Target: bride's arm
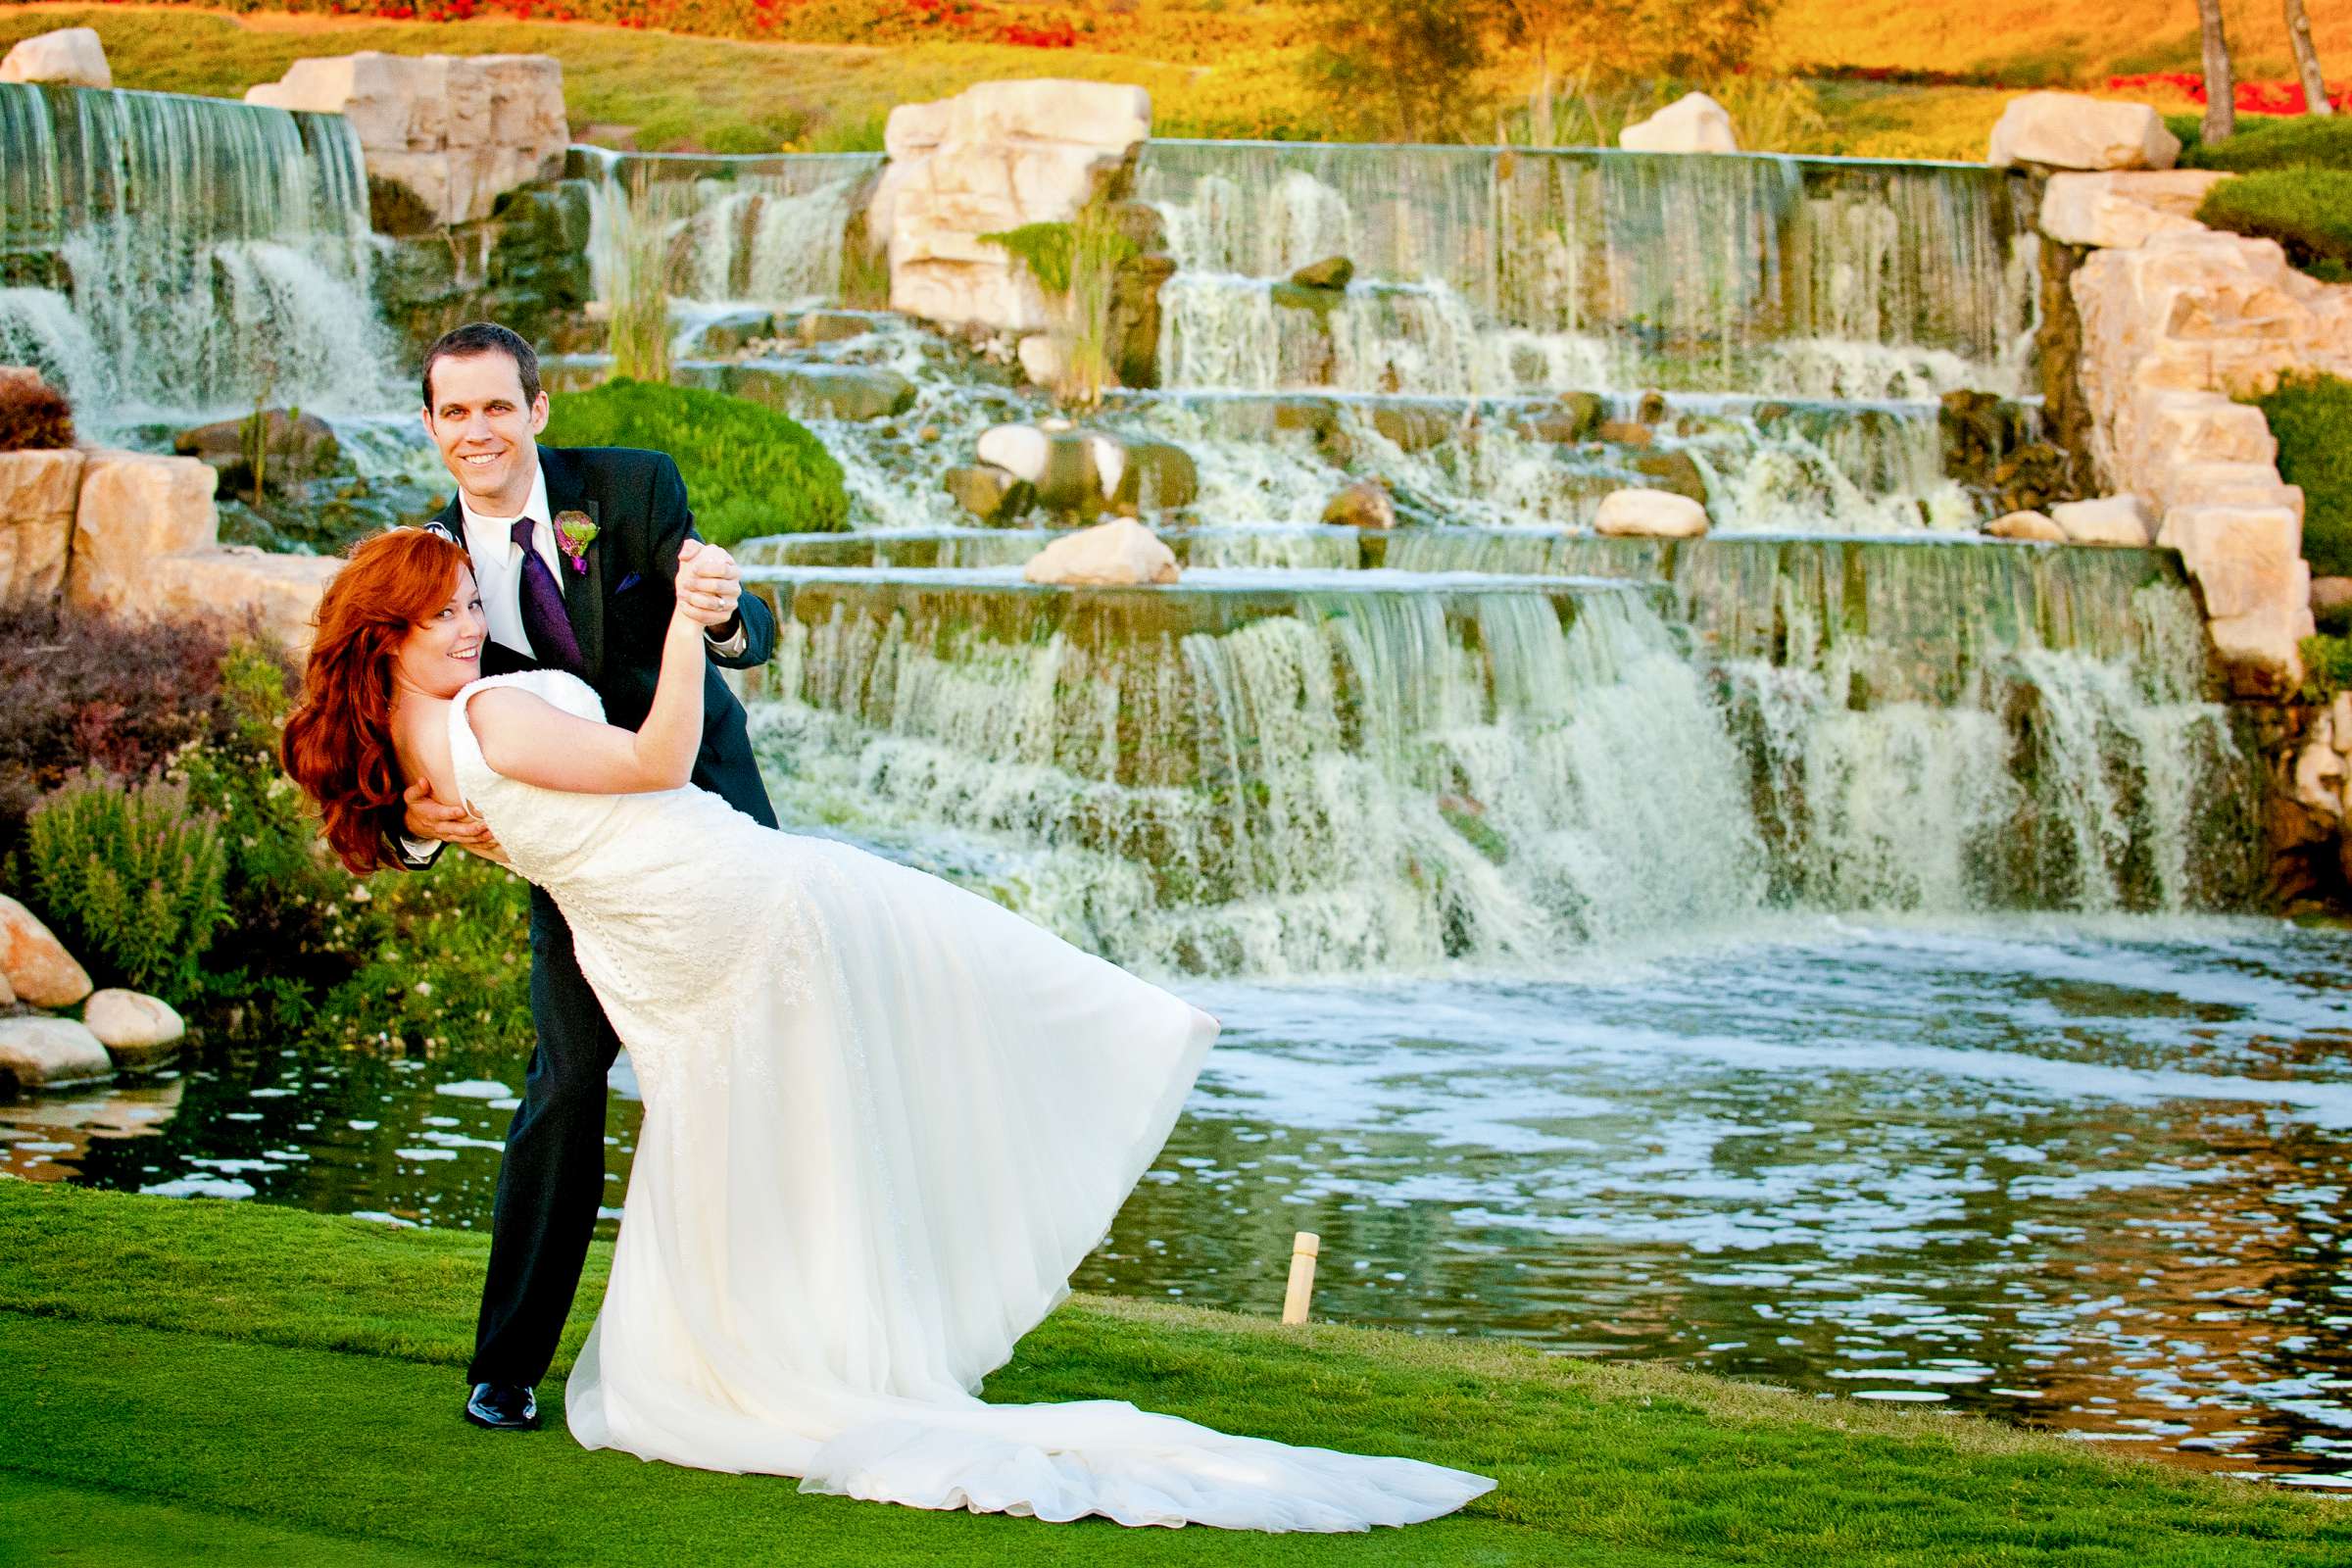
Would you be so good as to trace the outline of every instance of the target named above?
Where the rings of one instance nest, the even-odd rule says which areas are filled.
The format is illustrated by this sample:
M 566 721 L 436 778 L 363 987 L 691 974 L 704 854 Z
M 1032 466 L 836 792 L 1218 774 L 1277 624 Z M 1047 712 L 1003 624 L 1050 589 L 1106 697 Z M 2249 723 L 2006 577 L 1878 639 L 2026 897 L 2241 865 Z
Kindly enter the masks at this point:
M 678 788 L 688 783 L 703 735 L 704 627 L 674 612 L 665 632 L 656 694 L 643 725 L 635 732 L 574 716 L 513 686 L 478 690 L 468 702 L 467 716 L 488 766 L 507 778 L 572 793 L 632 794 Z

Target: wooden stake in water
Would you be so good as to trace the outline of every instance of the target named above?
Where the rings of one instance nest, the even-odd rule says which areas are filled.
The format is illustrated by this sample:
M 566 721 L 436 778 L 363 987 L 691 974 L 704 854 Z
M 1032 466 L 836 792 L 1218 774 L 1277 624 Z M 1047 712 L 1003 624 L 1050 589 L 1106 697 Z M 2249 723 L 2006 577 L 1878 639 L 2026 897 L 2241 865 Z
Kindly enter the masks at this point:
M 1307 1318 L 1319 1251 L 1319 1237 L 1316 1233 L 1300 1232 L 1296 1234 L 1282 1321 L 1286 1324 L 1303 1324 Z

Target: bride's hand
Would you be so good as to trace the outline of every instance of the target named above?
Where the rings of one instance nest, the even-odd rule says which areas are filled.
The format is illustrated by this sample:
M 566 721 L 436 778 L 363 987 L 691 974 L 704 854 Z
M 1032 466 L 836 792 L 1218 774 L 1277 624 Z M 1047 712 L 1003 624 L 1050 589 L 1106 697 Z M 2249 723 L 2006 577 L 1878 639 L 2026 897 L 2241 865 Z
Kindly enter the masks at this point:
M 701 626 L 714 628 L 724 625 L 734 617 L 740 591 L 739 569 L 725 549 L 688 537 L 680 547 L 675 586 L 675 605 L 679 614 Z

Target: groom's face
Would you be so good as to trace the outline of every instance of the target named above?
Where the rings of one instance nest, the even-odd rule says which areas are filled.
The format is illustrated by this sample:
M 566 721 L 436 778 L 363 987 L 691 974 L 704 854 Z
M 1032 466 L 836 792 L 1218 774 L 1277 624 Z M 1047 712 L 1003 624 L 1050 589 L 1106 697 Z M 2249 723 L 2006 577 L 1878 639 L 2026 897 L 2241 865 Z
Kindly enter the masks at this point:
M 475 511 L 490 516 L 515 516 L 527 503 L 537 468 L 535 438 L 548 420 L 548 399 L 543 389 L 535 399 L 525 400 L 516 362 L 505 353 L 489 352 L 441 358 L 432 367 L 433 401 L 424 411 L 424 422 L 447 467 Z

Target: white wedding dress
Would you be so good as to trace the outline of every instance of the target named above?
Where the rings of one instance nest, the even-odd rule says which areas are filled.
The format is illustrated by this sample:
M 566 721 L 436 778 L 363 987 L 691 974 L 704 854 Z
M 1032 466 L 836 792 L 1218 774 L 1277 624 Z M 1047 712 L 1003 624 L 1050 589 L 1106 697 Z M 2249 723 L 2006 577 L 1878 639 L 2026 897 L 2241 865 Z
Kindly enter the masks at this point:
M 973 1392 L 1052 1307 L 1168 1136 L 1218 1028 L 1208 1014 L 956 886 L 838 842 L 766 829 L 699 788 L 628 796 L 566 794 L 505 778 L 488 768 L 464 713 L 473 691 L 509 683 L 601 722 L 600 700 L 574 676 L 538 671 L 474 682 L 450 707 L 456 781 L 523 875 L 552 894 L 571 925 L 580 965 L 631 1057 L 645 1106 L 608 1294 L 565 1390 L 568 1426 L 581 1444 L 707 1469 L 800 1476 L 801 1491 L 1059 1520 L 1100 1513 L 1123 1523 L 1330 1532 L 1409 1523 L 1447 1513 L 1492 1488 L 1487 1478 L 1429 1464 L 1234 1437 L 1116 1400 L 989 1405 Z

